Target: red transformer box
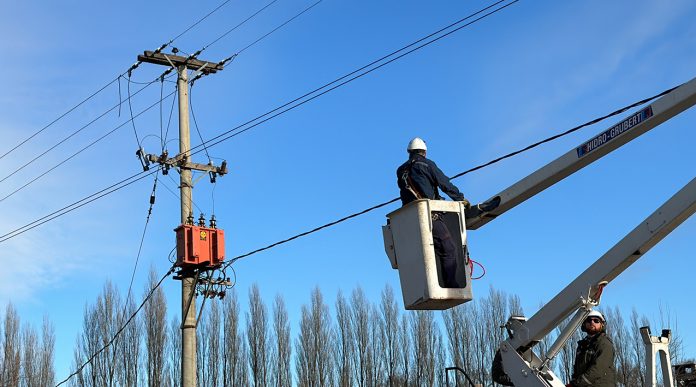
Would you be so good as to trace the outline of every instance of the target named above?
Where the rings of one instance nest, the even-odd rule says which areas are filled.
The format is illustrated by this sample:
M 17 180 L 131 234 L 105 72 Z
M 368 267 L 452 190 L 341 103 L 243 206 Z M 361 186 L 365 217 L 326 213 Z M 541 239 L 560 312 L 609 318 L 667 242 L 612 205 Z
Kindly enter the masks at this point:
M 225 256 L 224 231 L 220 229 L 193 225 L 184 224 L 175 229 L 177 242 L 177 260 L 176 265 L 183 268 L 195 266 L 197 267 L 216 268 L 222 265 Z

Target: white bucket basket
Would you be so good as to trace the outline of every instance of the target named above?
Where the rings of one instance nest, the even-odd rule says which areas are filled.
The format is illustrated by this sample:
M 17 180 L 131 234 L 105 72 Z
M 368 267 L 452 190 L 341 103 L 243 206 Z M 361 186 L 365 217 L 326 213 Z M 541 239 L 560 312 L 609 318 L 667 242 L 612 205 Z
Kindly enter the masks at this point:
M 399 271 L 400 280 L 405 308 L 409 310 L 443 310 L 472 300 L 471 279 L 471 271 L 466 246 L 466 234 L 464 205 L 460 202 L 421 199 L 414 201 L 387 215 L 388 224 L 382 227 L 386 253 L 393 268 Z M 456 246 L 461 247 L 457 259 L 456 279 L 460 287 L 443 287 L 444 278 L 440 262 L 435 253 L 432 232 L 433 213 L 441 217 L 447 226 Z

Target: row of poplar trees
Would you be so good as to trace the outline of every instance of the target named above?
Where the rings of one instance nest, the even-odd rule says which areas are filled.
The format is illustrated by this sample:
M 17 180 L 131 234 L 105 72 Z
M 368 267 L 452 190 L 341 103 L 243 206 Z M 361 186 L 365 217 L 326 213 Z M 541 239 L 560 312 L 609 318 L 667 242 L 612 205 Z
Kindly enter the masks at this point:
M 510 315 L 522 313 L 519 298 L 490 288 L 487 296 L 443 312 L 415 311 L 406 313 L 390 287 L 385 287 L 378 302 L 371 302 L 359 287 L 349 294 L 339 293 L 330 305 L 318 287 L 311 292 L 309 302 L 301 307 L 299 321 L 292 323 L 282 296 L 276 296 L 270 306 L 262 298 L 256 285 L 249 290 L 248 309 L 242 313 L 236 293 L 232 291 L 221 301 L 208 301 L 198 327 L 198 385 L 207 387 L 252 386 L 444 386 L 448 378 L 450 385 L 469 386 L 464 375 L 453 371 L 446 375 L 445 367 L 456 366 L 464 370 L 471 380 L 484 386 L 496 386 L 491 380 L 490 367 L 497 347 L 505 334 L 501 327 Z M 181 349 L 179 316 L 169 319 L 165 294 L 158 288 L 133 321 L 112 340 L 137 308 L 131 295 L 122 296 L 116 287 L 107 282 L 94 304 L 87 305 L 84 312 L 83 329 L 76 342 L 72 371 L 77 372 L 67 385 L 95 387 L 130 386 L 179 386 Z M 8 306 L 3 324 L 0 386 L 50 386 L 55 384 L 52 364 L 55 338 L 50 322 L 45 319 L 40 335 L 28 325 L 20 329 L 19 318 L 13 308 Z M 620 386 L 644 386 L 645 351 L 638 329 L 649 322 L 635 311 L 625 320 L 618 308 L 603 309 L 609 323 L 608 331 L 616 346 L 616 360 Z M 567 381 L 571 374 L 576 342 L 581 337 L 578 331 L 553 362 L 557 375 Z M 673 326 L 671 355 L 674 361 L 681 358 L 683 345 L 672 316 L 660 310 L 660 327 Z M 553 337 L 547 337 L 538 347 L 542 353 L 552 344 Z M 155 274 L 151 273 L 145 294 L 158 282 Z

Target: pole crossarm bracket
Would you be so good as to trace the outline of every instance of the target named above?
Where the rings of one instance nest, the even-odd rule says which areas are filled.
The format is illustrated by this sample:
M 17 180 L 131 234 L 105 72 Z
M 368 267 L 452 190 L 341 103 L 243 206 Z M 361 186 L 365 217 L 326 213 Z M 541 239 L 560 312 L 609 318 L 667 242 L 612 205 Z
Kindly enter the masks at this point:
M 182 154 L 171 158 L 168 157 L 168 152 L 164 151 L 161 155 L 147 154 L 147 160 L 152 163 L 157 163 L 169 167 L 176 167 L 184 169 L 213 173 L 217 174 L 221 176 L 228 173 L 227 162 L 223 161 L 220 166 L 216 166 L 211 163 L 207 164 L 188 162 L 186 156 Z
M 223 70 L 224 66 L 219 63 L 198 60 L 190 57 L 186 57 L 175 55 L 168 55 L 151 51 L 145 51 L 143 55 L 138 55 L 138 61 L 167 66 L 169 68 L 172 64 L 176 66 L 184 66 L 187 68 L 199 71 L 207 75 Z

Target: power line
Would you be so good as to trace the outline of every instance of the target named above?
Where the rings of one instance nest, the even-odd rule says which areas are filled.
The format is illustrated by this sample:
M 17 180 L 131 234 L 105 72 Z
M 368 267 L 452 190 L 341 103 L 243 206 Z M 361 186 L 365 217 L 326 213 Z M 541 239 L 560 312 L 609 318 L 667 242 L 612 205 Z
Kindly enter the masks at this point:
M 253 42 L 249 44 L 233 55 L 236 56 L 240 54 L 261 41 L 262 40 L 279 30 L 283 27 L 299 17 L 313 8 L 323 0 L 318 0 L 291 18 L 287 20 L 283 23 L 279 25 L 272 30 L 257 39 Z
M 207 14 L 190 26 L 183 31 L 172 39 L 171 38 L 170 44 L 188 32 L 216 12 L 221 8 L 230 2 L 232 0 L 226 0 L 219 5 Z
M 87 145 L 83 147 L 52 167 L 42 173 L 0 199 L 0 203 L 11 197 L 56 169 L 75 157 L 104 139 L 126 125 L 134 119 L 145 113 L 157 105 L 161 101 L 157 101 L 138 113 L 129 120 L 122 123 L 115 127 Z M 165 99 L 173 95 L 176 91 L 174 91 L 163 98 Z
M 68 110 L 46 125 L 23 140 L 0 156 L 0 160 L 8 155 L 32 139 L 76 109 L 91 99 L 117 81 L 121 77 L 120 76 L 112 80 Z
M 201 152 L 201 146 L 211 147 L 253 128 L 274 118 L 298 107 L 342 86 L 366 75 L 413 52 L 418 50 L 494 14 L 519 1 L 515 0 L 497 8 L 498 5 L 504 3 L 509 0 L 500 0 L 451 24 L 417 40 L 374 61 L 296 98 L 246 122 L 220 134 L 210 139 L 204 144 L 200 144 L 191 148 L 188 154 L 193 155 Z M 476 18 L 467 23 L 461 24 L 472 18 Z M 446 30 L 452 30 L 443 34 Z
M 130 115 L 131 119 L 130 119 L 138 147 L 138 149 L 142 147 L 137 131 L 135 123 L 135 119 L 133 116 L 133 112 L 132 105 L 131 101 L 132 97 L 130 89 L 131 80 L 129 75 L 127 79 L 127 86 L 128 98 L 127 98 Z M 148 87 L 153 81 L 152 81 L 142 88 Z M 162 78 L 162 83 L 164 79 L 165 78 Z M 161 105 L 161 100 L 159 102 Z
M 75 210 L 89 203 L 119 190 L 157 172 L 162 167 L 158 167 L 156 170 L 137 173 L 73 203 L 0 236 L 0 244 L 23 233 Z M 557 135 L 552 136 L 516 151 L 507 154 L 453 176 L 452 178 L 456 178 L 524 152 L 543 144 L 562 137 L 589 125 L 594 124 L 619 114 L 627 110 L 669 93 L 680 86 L 676 86 L 653 96 L 628 105 L 604 116 L 597 118 Z M 226 266 L 230 265 L 237 260 L 257 253 L 312 233 L 390 204 L 399 199 L 398 198 L 382 203 L 303 233 L 287 239 L 242 255 L 232 259 Z
M 286 243 L 289 241 L 316 231 L 321 229 L 341 222 L 351 218 L 373 210 L 394 202 L 398 199 L 393 199 L 393 200 L 383 203 L 347 217 L 343 218 L 338 221 L 319 227 L 306 233 L 301 234 L 284 241 L 279 242 L 265 248 L 260 249 L 236 258 L 231 261 L 232 262 L 238 259 L 251 255 L 282 243 Z M 4 235 L 0 236 L 0 243 L 5 241 L 31 229 L 39 225 L 63 215 L 64 213 L 55 216 L 47 220 L 46 219 L 69 207 L 64 207 L 64 208 L 19 228 Z M 566 132 L 566 133 L 548 138 L 537 143 L 529 146 L 523 149 L 501 157 L 485 164 L 486 166 L 500 161 L 504 159 L 523 152 L 544 143 L 560 137 L 578 129 L 577 128 Z M 608 118 L 639 104 L 643 103 L 668 93 L 675 88 L 672 88 L 652 97 L 640 101 L 618 110 L 603 117 L 582 125 L 582 127 L 598 122 L 604 119 Z M 289 104 L 302 98 L 301 96 L 299 98 L 269 112 L 259 117 L 262 117 L 280 109 L 285 106 L 289 105 Z M 500 10 L 505 7 L 501 7 L 467 24 L 468 25 L 478 20 Z M 358 72 L 359 70 L 355 71 L 327 85 L 335 83 L 340 80 Z M 427 42 L 420 46 L 412 49 L 409 53 L 428 44 L 433 43 L 432 42 Z M 92 195 L 88 197 L 84 198 L 77 202 L 73 203 L 73 205 L 89 199 Z M 452 177 L 455 178 L 470 172 L 469 170 Z M 101 197 L 113 192 L 124 187 L 113 189 L 113 190 L 99 197 Z M 99 192 L 105 191 L 125 181 L 125 180 Z M 141 173 L 131 176 L 131 178 L 135 178 L 139 176 L 142 178 Z M 484 9 L 489 9 L 493 6 L 502 2 L 502 0 Z M 470 170 L 472 171 L 485 167 L 482 165 Z M 224 133 L 208 141 L 219 139 Z M 305 101 L 298 105 L 286 110 L 286 111 L 301 105 L 308 101 Z M 257 124 L 255 126 L 272 118 L 271 117 Z M 72 211 L 77 208 L 75 208 L 66 211 L 66 213 Z M 458 30 L 465 27 L 466 25 L 458 27 Z M 455 22 L 449 26 L 455 25 L 459 22 Z M 441 31 L 448 29 L 446 26 L 445 28 L 440 30 Z M 511 3 L 504 6 L 506 7 L 514 3 Z M 427 38 L 427 37 L 418 40 L 421 41 Z M 218 143 L 226 139 L 222 139 L 217 142 Z M 324 94 L 332 89 L 321 93 Z M 436 38 L 440 39 L 446 35 Z M 401 55 L 400 57 L 407 54 L 408 52 Z M 391 60 L 392 61 L 398 59 L 398 57 Z M 305 94 L 309 96 L 312 92 Z M 455 31 L 451 31 L 447 34 L 450 34 Z M 410 47 L 414 44 L 412 44 L 405 47 Z M 283 113 L 283 112 L 276 114 L 276 116 Z M 326 86 L 326 85 L 321 88 L 315 90 L 319 90 Z M 85 203 L 79 206 L 78 208 L 87 203 Z M 90 202 L 97 199 L 93 199 L 88 202 Z M 396 52 L 403 51 L 401 50 L 397 50 Z M 317 96 L 311 97 L 316 99 Z M 335 88 L 340 86 L 340 85 L 333 87 Z M 478 12 L 480 14 L 483 10 Z M 201 152 L 199 151 L 195 152 L 196 153 Z M 254 120 L 248 121 L 253 122 Z M 388 55 L 384 57 L 391 56 Z M 362 68 L 370 67 L 368 66 Z M 347 80 L 344 84 L 348 82 Z M 466 18 L 472 17 L 470 16 Z M 428 36 L 434 35 L 432 34 Z M 372 63 L 378 62 L 376 61 Z M 385 65 L 383 64 L 379 66 Z M 250 129 L 248 128 L 244 130 Z
M 157 168 L 156 170 L 140 172 L 136 174 L 132 175 L 96 192 L 44 216 L 26 224 L 18 228 L 0 236 L 0 243 L 4 242 L 21 234 L 50 221 L 67 214 L 83 206 L 110 194 L 128 186 L 140 180 L 157 172 L 161 168 Z
M 247 22 L 252 19 L 265 10 L 273 4 L 279 0 L 273 0 L 267 4 L 263 7 L 248 17 L 244 20 L 233 27 L 229 29 L 221 35 L 219 36 L 199 50 L 198 53 L 200 53 L 204 51 L 217 42 L 227 36 L 227 35 L 243 25 Z
M 121 101 L 119 104 L 115 105 L 97 117 L 68 136 L 18 168 L 0 180 L 1 183 L 19 172 L 82 131 L 117 108 L 120 109 Z M 140 140 L 135 125 L 134 119 L 145 111 L 133 117 L 131 102 L 131 98 L 135 96 L 147 88 L 158 80 L 164 82 L 164 76 L 172 70 L 169 70 L 155 79 L 147 83 L 132 95 L 130 93 L 130 83 L 135 83 L 130 78 L 130 73 L 133 69 L 137 68 L 140 62 L 136 62 L 127 72 L 129 76 L 127 80 L 129 97 L 128 102 L 131 118 L 128 122 L 132 123 L 136 141 L 140 147 Z M 96 143 L 102 140 L 105 136 L 100 137 L 100 138 L 61 162 L 4 197 L 0 199 L 0 203 L 25 188 Z M 278 0 L 274 0 L 250 16 L 242 22 L 233 28 L 229 30 L 194 54 L 190 55 L 191 58 L 199 54 L 204 50 L 228 34 L 254 17 Z M 156 52 L 158 52 L 213 13 L 229 1 L 226 1 L 179 35 L 160 47 Z M 167 132 L 162 142 L 166 142 L 166 136 L 167 136 L 172 114 L 170 113 L 169 121 L 167 127 Z M 112 133 L 124 125 L 120 125 L 115 129 L 110 131 L 107 135 Z M 159 102 L 173 94 L 173 92 L 166 97 L 160 98 Z M 123 75 L 122 73 L 116 80 L 120 79 Z M 151 105 L 146 111 L 154 106 Z M 307 9 L 300 13 L 304 13 Z M 193 80 L 189 83 L 193 84 Z
M 128 319 L 118 330 L 110 340 L 101 348 L 91 355 L 89 359 L 80 365 L 74 372 L 54 386 L 58 387 L 65 383 L 74 376 L 78 374 L 100 354 L 114 343 L 117 338 L 134 319 L 154 293 L 161 285 L 163 283 L 164 279 L 174 272 L 176 266 L 172 266 L 166 273 L 150 291 L 135 311 L 131 315 Z
M 565 136 L 577 131 L 583 128 L 597 123 L 653 100 L 669 93 L 680 86 L 676 86 L 653 96 L 636 102 L 621 108 L 603 116 L 594 119 L 570 129 L 556 135 L 549 137 L 520 149 L 509 153 L 455 175 L 451 177 L 452 180 L 467 174 L 484 168 L 532 149 L 544 144 Z M 373 206 L 304 232 L 266 246 L 232 258 L 224 267 L 228 267 L 238 260 L 278 246 L 338 224 L 398 201 L 400 198 L 398 197 Z
M 120 74 L 115 78 L 104 85 L 59 116 L 55 119 L 14 146 L 0 156 L 0 160 L 7 156 L 44 131 L 94 97 L 119 80 L 123 76 L 131 72 L 138 67 L 139 62 L 136 62 L 136 64 L 132 65 L 129 69 Z M 204 16 L 166 43 L 160 46 L 156 51 L 157 52 L 162 50 L 195 27 L 232 0 L 226 0 L 217 7 Z
M 149 223 L 152 213 L 156 198 L 155 196 L 156 192 L 159 173 L 156 172 L 152 190 L 149 201 L 149 206 L 138 250 L 130 281 L 126 298 L 127 301 L 130 297 L 134 279 L 137 269 L 142 250 L 143 245 Z
M 193 83 L 189 91 L 189 109 L 191 113 L 196 131 L 201 141 L 201 144 L 205 144 L 203 137 L 197 122 L 192 101 Z M 208 157 L 209 162 L 211 162 L 211 158 L 205 145 L 203 145 L 203 149 L 205 152 L 207 159 Z
M 113 106 L 104 112 L 63 139 L 19 167 L 1 179 L 0 178 L 0 183 L 5 181 L 9 178 L 16 174 L 42 157 L 67 141 L 71 138 L 78 134 L 82 131 L 120 106 L 120 103 Z M 157 81 L 157 79 L 155 79 L 134 93 L 133 97 L 141 92 L 151 84 Z

